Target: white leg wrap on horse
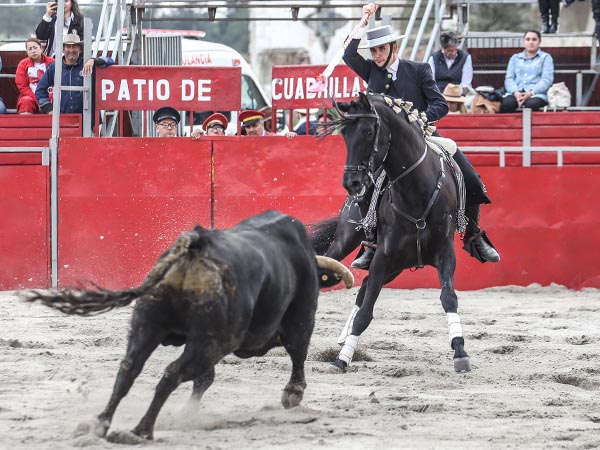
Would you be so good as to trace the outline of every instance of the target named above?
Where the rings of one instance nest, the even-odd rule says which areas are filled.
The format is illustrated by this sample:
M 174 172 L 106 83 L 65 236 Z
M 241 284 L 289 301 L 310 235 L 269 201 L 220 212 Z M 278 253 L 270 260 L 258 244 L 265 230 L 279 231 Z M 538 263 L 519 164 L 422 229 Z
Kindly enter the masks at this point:
M 345 343 L 342 349 L 339 354 L 338 358 L 344 362 L 349 365 L 353 357 L 356 348 L 358 343 L 359 336 L 349 335 L 346 339 Z
M 457 313 L 447 313 L 448 324 L 449 328 L 449 340 L 452 344 L 452 340 L 456 337 L 463 337 L 461 324 L 460 319 Z
M 336 342 L 340 345 L 344 344 L 348 336 L 352 331 L 353 322 L 356 315 L 359 309 L 358 305 L 354 305 L 345 325 Z

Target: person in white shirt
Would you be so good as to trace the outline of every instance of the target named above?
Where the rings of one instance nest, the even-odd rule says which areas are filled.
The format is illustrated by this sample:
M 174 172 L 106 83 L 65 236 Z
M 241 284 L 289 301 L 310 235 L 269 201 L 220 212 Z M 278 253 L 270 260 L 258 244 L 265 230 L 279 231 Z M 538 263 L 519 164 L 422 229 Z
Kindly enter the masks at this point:
M 428 62 L 431 68 L 433 76 L 440 91 L 443 92 L 445 88 L 449 83 L 462 86 L 463 94 L 467 93 L 472 87 L 473 73 L 473 68 L 471 55 L 465 51 L 458 48 L 458 37 L 452 32 L 443 32 L 440 37 L 440 41 L 441 49 L 437 51 L 429 58 Z

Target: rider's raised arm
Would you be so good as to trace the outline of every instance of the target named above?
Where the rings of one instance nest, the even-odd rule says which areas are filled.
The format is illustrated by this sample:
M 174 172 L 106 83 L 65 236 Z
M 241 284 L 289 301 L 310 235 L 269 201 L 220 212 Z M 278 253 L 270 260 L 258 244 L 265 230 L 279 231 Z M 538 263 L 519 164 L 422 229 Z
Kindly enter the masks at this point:
M 361 30 L 354 40 L 353 38 L 346 48 L 344 52 L 343 60 L 352 70 L 364 80 L 368 82 L 371 69 L 371 61 L 364 58 L 358 53 L 358 47 L 366 29 L 367 28 L 361 28 Z

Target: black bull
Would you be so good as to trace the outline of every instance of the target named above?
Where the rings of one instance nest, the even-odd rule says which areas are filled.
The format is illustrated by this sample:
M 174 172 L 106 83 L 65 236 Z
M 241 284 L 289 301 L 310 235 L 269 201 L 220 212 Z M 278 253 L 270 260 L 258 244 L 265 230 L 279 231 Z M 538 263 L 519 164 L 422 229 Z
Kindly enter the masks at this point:
M 320 285 L 330 285 L 342 279 L 349 288 L 353 281 L 351 273 L 335 260 L 319 259 L 318 266 L 304 226 L 300 221 L 274 211 L 270 211 L 241 222 L 238 226 L 224 230 L 208 230 L 198 227 L 181 235 L 174 244 L 158 261 L 140 287 L 119 291 L 80 288 L 46 292 L 28 291 L 20 294 L 26 301 L 37 301 L 68 314 L 89 315 L 128 305 L 135 300 L 126 355 L 121 363 L 111 397 L 106 407 L 93 421 L 79 425 L 78 434 L 90 432 L 102 437 L 106 435 L 117 406 L 129 390 L 151 353 L 160 345 L 185 345 L 181 356 L 167 367 L 148 410 L 132 433 L 115 433 L 108 438 L 120 443 L 152 438 L 155 421 L 163 404 L 181 382 L 193 380 L 192 399 L 199 400 L 214 380 L 214 366 L 226 355 L 231 353 L 243 358 L 262 355 L 275 346 L 284 346 L 292 359 L 292 375 L 282 394 L 282 404 L 287 408 L 299 405 L 306 387 L 304 365 L 314 325 L 318 294 Z

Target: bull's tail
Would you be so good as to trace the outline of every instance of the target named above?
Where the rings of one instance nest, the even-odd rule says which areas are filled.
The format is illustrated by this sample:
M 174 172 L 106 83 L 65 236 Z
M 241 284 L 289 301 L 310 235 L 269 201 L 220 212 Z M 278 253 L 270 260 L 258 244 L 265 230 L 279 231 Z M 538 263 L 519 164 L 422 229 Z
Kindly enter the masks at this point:
M 339 218 L 337 215 L 323 220 L 314 224 L 307 225 L 310 242 L 314 250 L 317 255 L 324 255 L 331 245 L 334 240 Z
M 117 291 L 108 290 L 91 283 L 92 289 L 87 289 L 81 284 L 76 287 L 42 292 L 34 290 L 20 292 L 19 296 L 22 300 L 30 302 L 40 301 L 47 306 L 67 314 L 72 314 L 84 316 L 103 313 L 115 308 L 127 306 L 133 301 L 145 294 L 159 283 L 172 266 L 186 256 L 191 246 L 199 241 L 200 235 L 198 226 L 196 229 L 183 233 L 169 250 L 161 257 L 150 271 L 143 283 L 139 287 Z

